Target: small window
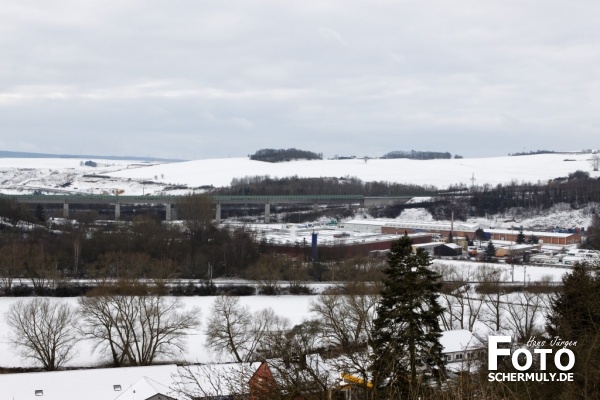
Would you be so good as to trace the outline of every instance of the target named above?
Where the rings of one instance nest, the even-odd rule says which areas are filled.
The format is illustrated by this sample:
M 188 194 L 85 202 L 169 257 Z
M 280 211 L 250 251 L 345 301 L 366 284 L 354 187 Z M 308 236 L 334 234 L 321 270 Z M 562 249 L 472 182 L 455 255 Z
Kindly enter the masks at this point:
M 121 391 L 121 385 L 113 385 L 114 392 L 115 391 Z
M 457 359 L 455 360 L 461 360 L 463 359 L 463 355 L 461 354 L 456 354 L 455 358 Z
M 43 396 L 43 390 L 35 390 L 35 396 Z

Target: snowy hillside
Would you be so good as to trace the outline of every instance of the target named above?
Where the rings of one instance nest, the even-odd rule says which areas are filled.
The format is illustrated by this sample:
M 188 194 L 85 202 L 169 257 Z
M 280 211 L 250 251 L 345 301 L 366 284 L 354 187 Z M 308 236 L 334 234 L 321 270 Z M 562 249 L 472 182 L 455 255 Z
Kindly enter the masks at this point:
M 0 158 L 0 192 L 10 194 L 25 194 L 40 190 L 48 194 L 61 193 L 108 194 L 118 192 L 125 195 L 158 194 L 181 194 L 204 186 L 227 187 L 233 178 L 248 176 L 267 175 L 274 177 L 298 176 L 303 177 L 356 177 L 364 181 L 384 181 L 424 185 L 433 185 L 441 189 L 460 183 L 470 186 L 474 177 L 476 185 L 506 183 L 511 181 L 542 182 L 558 177 L 564 177 L 577 170 L 589 171 L 592 177 L 600 176 L 598 172 L 591 172 L 590 154 L 546 154 L 528 156 L 440 160 L 374 159 L 366 161 L 360 159 L 338 160 L 296 161 L 273 164 L 241 158 L 214 159 L 167 163 L 142 163 L 138 161 L 92 160 L 99 165 L 94 167 L 82 165 L 87 160 L 65 159 L 28 159 Z

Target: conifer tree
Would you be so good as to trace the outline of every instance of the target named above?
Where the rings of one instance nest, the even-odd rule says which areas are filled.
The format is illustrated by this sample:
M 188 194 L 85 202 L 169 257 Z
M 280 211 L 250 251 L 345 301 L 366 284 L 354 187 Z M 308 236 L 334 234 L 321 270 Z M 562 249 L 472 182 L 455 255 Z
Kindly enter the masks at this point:
M 521 227 L 519 230 L 519 232 L 516 237 L 516 244 L 521 244 L 525 243 L 525 236 L 523 232 L 523 228 Z
M 468 235 L 465 234 L 465 239 L 467 243 L 467 246 L 474 246 L 474 244 L 473 240 L 470 239 Z
M 427 268 L 431 264 L 428 254 L 419 248 L 416 254 L 412 253 L 412 240 L 406 235 L 392 244 L 388 259 L 388 265 L 384 270 L 385 275 L 384 284 L 373 327 L 371 345 L 373 349 L 373 357 L 372 370 L 375 388 L 375 398 L 387 399 L 396 398 L 412 398 L 423 390 L 427 371 L 433 372 L 438 376 L 443 375 L 444 363 L 441 352 L 442 348 L 439 342 L 441 334 L 439 318 L 444 309 L 437 302 L 438 292 L 441 287 L 441 276 Z
M 600 217 L 598 214 L 594 214 L 590 225 L 587 231 L 587 238 L 585 243 L 585 247 L 592 249 L 600 250 Z
M 496 256 L 496 252 L 497 250 L 495 246 L 491 240 L 490 240 L 487 245 L 485 251 L 486 260 L 490 261 L 491 260 Z
M 37 205 L 34 211 L 34 214 L 36 218 L 39 222 L 45 222 L 46 220 L 46 216 L 44 208 L 40 205 Z
M 567 372 L 573 373 L 574 381 L 556 387 L 559 391 L 555 394 L 555 398 L 567 399 L 576 398 L 587 399 L 600 398 L 600 263 L 590 264 L 584 263 L 574 265 L 572 272 L 563 276 L 563 288 L 553 299 L 547 320 L 546 330 L 550 338 L 558 337 L 563 340 L 577 343 L 567 347 L 574 352 L 576 362 L 573 368 Z M 566 358 L 562 364 L 567 363 Z

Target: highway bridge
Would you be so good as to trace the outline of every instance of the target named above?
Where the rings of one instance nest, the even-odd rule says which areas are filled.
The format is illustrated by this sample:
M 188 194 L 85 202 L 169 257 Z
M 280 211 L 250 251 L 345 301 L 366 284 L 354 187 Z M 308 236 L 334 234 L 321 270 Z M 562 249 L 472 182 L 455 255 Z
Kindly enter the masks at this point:
M 244 195 L 238 196 L 228 195 L 208 195 L 216 205 L 216 212 L 215 219 L 218 224 L 221 220 L 221 205 L 228 204 L 265 204 L 265 222 L 270 223 L 270 204 L 312 204 L 315 210 L 322 204 L 359 204 L 365 207 L 380 206 L 404 203 L 415 196 L 410 195 L 379 197 L 368 197 L 361 195 Z M 76 194 L 72 195 L 14 195 L 0 194 L 0 199 L 9 200 L 27 204 L 63 204 L 63 217 L 69 217 L 69 204 L 103 204 L 114 206 L 114 211 L 115 220 L 120 220 L 120 205 L 139 204 L 160 204 L 165 206 L 166 214 L 166 220 L 171 220 L 173 215 L 173 208 L 184 196 L 149 196 L 103 195 Z

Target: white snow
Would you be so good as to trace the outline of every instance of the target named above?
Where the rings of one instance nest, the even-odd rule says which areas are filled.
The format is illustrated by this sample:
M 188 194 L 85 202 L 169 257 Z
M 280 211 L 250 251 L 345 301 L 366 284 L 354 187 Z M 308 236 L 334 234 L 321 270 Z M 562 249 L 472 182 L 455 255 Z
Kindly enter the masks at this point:
M 0 395 L 4 399 L 12 399 L 25 400 L 32 399 L 56 400 L 75 399 L 98 400 L 115 399 L 134 384 L 144 377 L 171 386 L 176 387 L 173 383 L 178 371 L 176 365 L 159 365 L 161 366 L 114 368 L 67 371 L 6 374 L 1 376 L 0 380 L 2 384 Z M 145 399 L 148 397 L 142 397 L 143 393 L 140 393 L 139 397 L 119 397 L 123 399 Z M 120 390 L 115 390 L 115 385 L 120 386 Z M 142 385 L 138 384 L 135 386 L 141 389 Z M 36 391 L 40 391 L 36 396 Z
M 365 163 L 362 159 L 295 161 L 280 163 L 268 163 L 242 158 L 213 159 L 166 163 L 144 163 L 136 161 L 108 160 L 94 159 L 90 161 L 98 162 L 98 168 L 79 165 L 88 159 L 34 159 L 0 158 L 0 192 L 5 193 L 30 193 L 37 188 L 59 193 L 75 193 L 98 194 L 119 190 L 126 195 L 157 194 L 180 194 L 205 185 L 220 187 L 230 185 L 232 179 L 248 176 L 269 176 L 278 178 L 291 176 L 306 177 L 356 177 L 364 181 L 383 181 L 422 185 L 433 185 L 441 189 L 457 184 L 495 185 L 499 183 L 518 182 L 543 182 L 558 177 L 564 177 L 577 170 L 589 171 L 592 177 L 599 177 L 600 173 L 591 171 L 590 154 L 553 154 L 506 157 L 437 160 L 372 159 Z M 88 177 L 82 175 L 103 175 L 111 179 Z M 190 189 L 172 189 L 183 184 Z
M 277 296 L 257 296 L 240 297 L 242 305 L 246 306 L 253 312 L 268 308 L 272 308 L 275 313 L 290 320 L 291 325 L 298 324 L 304 320 L 310 318 L 309 303 L 317 297 L 313 296 L 293 296 L 289 295 Z M 186 310 L 195 307 L 199 307 L 202 313 L 200 329 L 192 332 L 187 336 L 187 352 L 176 357 L 178 361 L 183 360 L 191 362 L 207 362 L 226 361 L 209 352 L 205 344 L 206 335 L 205 331 L 211 307 L 215 299 L 214 295 L 201 297 L 195 296 L 181 298 Z M 8 337 L 10 330 L 3 322 L 0 326 L 0 367 L 30 367 L 35 366 L 31 362 L 27 362 L 20 358 L 13 346 L 9 342 Z M 76 346 L 77 356 L 66 365 L 83 367 L 100 364 L 105 358 L 93 350 L 93 343 L 82 339 Z M 4 321 L 4 316 L 10 305 L 21 300 L 30 300 L 26 298 L 0 297 L 0 320 Z M 55 301 L 65 302 L 77 306 L 77 298 L 50 298 Z
M 463 329 L 456 330 L 444 331 L 440 338 L 440 344 L 442 345 L 444 353 L 452 353 L 481 348 L 482 344 L 469 330 Z
M 392 160 L 343 160 L 297 161 L 274 164 L 252 161 L 246 158 L 206 160 L 158 164 L 144 164 L 134 161 L 92 160 L 98 163 L 97 167 L 82 166 L 83 159 L 0 159 L 0 194 L 25 194 L 41 189 L 51 193 L 83 193 L 98 194 L 119 192 L 126 195 L 157 194 L 181 194 L 191 191 L 187 189 L 168 190 L 171 186 L 184 185 L 190 188 L 206 185 L 228 186 L 232 179 L 246 176 L 267 175 L 274 177 L 296 176 L 303 177 L 357 177 L 364 181 L 383 181 L 434 185 L 441 188 L 460 183 L 470 186 L 473 175 L 476 185 L 506 183 L 512 181 L 544 182 L 553 178 L 566 176 L 577 170 L 589 171 L 592 177 L 598 177 L 599 173 L 590 171 L 590 154 L 553 154 L 529 156 L 419 161 L 402 159 Z M 471 219 L 466 222 L 500 228 L 522 225 L 530 229 L 544 229 L 550 226 L 573 227 L 588 227 L 594 204 L 577 211 L 567 206 L 558 206 L 543 216 L 524 214 L 519 210 L 513 210 L 502 216 L 497 216 L 490 220 L 481 218 Z M 287 317 L 294 325 L 311 317 L 309 309 L 313 296 L 249 296 L 241 299 L 253 312 L 270 306 L 278 315 Z M 200 307 L 203 312 L 203 324 L 198 331 L 190 333 L 187 341 L 188 351 L 177 358 L 195 362 L 220 361 L 205 347 L 205 332 L 206 322 L 214 297 L 187 297 L 182 299 L 186 307 Z M 512 267 L 508 265 L 492 264 L 492 268 L 503 270 L 510 280 L 536 282 L 549 275 L 555 283 L 570 269 L 566 268 L 519 266 Z M 8 328 L 4 323 L 0 325 L 0 367 L 27 367 L 33 364 L 21 360 L 7 339 Z M 88 366 L 100 363 L 104 359 L 92 349 L 92 343 L 82 340 L 77 344 L 78 354 L 68 366 Z M 433 221 L 432 217 L 425 209 L 408 209 L 397 218 L 406 221 Z M 480 264 L 445 260 L 440 262 L 451 264 L 465 271 L 480 267 Z M 4 315 L 10 304 L 20 300 L 16 298 L 0 298 L 0 316 Z M 77 299 L 54 299 L 76 305 Z M 92 176 L 103 175 L 106 179 Z

